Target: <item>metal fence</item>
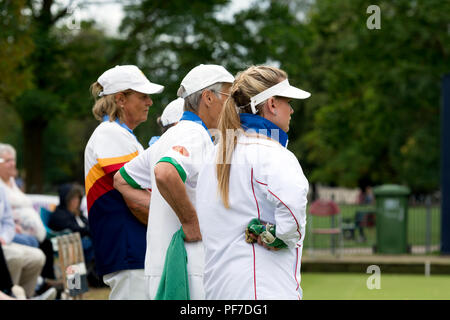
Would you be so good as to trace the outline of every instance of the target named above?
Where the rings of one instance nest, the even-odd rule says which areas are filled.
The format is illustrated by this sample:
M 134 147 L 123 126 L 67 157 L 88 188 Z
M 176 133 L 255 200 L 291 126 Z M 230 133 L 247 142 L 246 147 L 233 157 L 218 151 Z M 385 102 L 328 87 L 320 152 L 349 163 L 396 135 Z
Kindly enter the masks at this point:
M 341 213 L 334 217 L 319 217 L 310 215 L 308 206 L 307 225 L 307 231 L 304 243 L 304 253 L 311 255 L 368 255 L 376 253 L 376 212 L 375 205 L 364 205 L 338 204 Z M 440 247 L 441 216 L 440 215 L 441 209 L 439 201 L 432 201 L 431 197 L 427 196 L 419 199 L 411 198 L 408 205 L 407 230 L 407 240 L 410 254 L 432 254 L 440 251 Z M 334 232 L 338 228 L 341 232 Z M 313 232 L 318 229 L 323 231 Z

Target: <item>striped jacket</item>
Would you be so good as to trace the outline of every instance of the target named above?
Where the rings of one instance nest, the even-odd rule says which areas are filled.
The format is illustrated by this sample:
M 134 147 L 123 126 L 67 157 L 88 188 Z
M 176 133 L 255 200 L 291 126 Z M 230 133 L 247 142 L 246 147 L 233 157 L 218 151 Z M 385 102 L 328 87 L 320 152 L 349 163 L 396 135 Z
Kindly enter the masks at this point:
M 128 208 L 122 196 L 113 186 L 113 176 L 122 166 L 142 152 L 143 148 L 130 129 L 116 121 L 112 122 L 105 119 L 94 131 L 87 144 L 85 151 L 85 187 L 87 200 L 88 216 L 94 247 L 97 270 L 100 276 L 121 270 L 138 269 L 143 269 L 144 265 L 146 245 L 146 226 L 140 223 Z

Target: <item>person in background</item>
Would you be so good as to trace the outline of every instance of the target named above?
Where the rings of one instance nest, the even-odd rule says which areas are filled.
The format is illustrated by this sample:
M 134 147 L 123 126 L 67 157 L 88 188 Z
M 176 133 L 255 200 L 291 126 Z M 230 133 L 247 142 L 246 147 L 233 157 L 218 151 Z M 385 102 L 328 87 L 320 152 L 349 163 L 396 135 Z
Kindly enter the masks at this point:
M 10 144 L 0 144 L 0 158 L 2 159 L 2 163 L 0 163 L 0 182 L 5 188 L 6 194 L 13 211 L 14 220 L 16 224 L 16 234 L 12 242 L 14 242 L 35 247 L 38 247 L 40 243 L 44 241 L 46 237 L 46 230 L 40 217 L 33 207 L 32 202 L 16 185 L 15 178 L 17 174 L 16 161 L 16 150 Z
M 179 120 L 182 116 L 184 108 L 184 99 L 178 98 L 170 102 L 166 107 L 163 112 L 161 116 L 157 118 L 157 123 L 161 130 L 161 134 L 163 134 L 171 127 L 177 124 Z M 149 147 L 158 140 L 161 136 L 153 136 L 149 141 Z
M 364 228 L 374 224 L 375 212 L 371 209 L 367 209 L 359 208 L 355 213 L 354 221 L 355 227 L 358 231 L 359 234 L 357 240 L 359 242 L 365 242 L 367 239 Z M 370 186 L 361 184 L 357 200 L 357 204 L 366 206 L 370 206 L 374 204 L 374 197 L 372 189 Z
M 100 282 L 95 272 L 94 252 L 89 228 L 88 219 L 82 214 L 80 206 L 84 193 L 83 188 L 78 184 L 67 183 L 60 186 L 58 190 L 60 199 L 59 204 L 50 216 L 48 224 L 49 228 L 55 231 L 60 231 L 69 230 L 72 232 L 79 232 L 81 238 L 84 257 L 87 269 L 87 275 L 90 286 L 98 286 Z
M 24 289 L 18 285 L 14 285 L 10 274 L 8 268 L 4 255 L 3 250 L 0 244 L 0 300 L 26 300 L 26 295 Z M 57 293 L 56 289 L 52 287 L 47 290 L 40 295 L 30 298 L 33 300 L 55 300 Z
M 46 258 L 44 254 L 40 249 L 12 242 L 15 235 L 15 226 L 12 214 L 12 210 L 7 198 L 4 186 L 0 185 L 0 241 L 7 265 L 13 284 L 21 286 L 25 291 L 27 297 L 30 298 L 34 296 L 37 282 L 39 276 L 45 263 Z
M 370 205 L 374 203 L 374 197 L 373 192 L 371 187 L 365 185 L 360 187 L 360 191 L 358 195 L 357 203 L 361 205 Z
M 54 267 L 54 255 L 52 243 L 47 237 L 47 232 L 39 214 L 34 208 L 32 202 L 22 190 L 17 187 L 15 180 L 17 174 L 16 161 L 16 151 L 14 147 L 8 144 L 0 143 L 0 183 L 4 188 L 9 203 L 12 209 L 13 217 L 15 224 L 15 235 L 12 242 L 29 246 L 36 248 L 40 248 L 44 253 L 46 257 L 45 264 L 42 270 L 43 286 L 42 290 L 50 287 L 55 280 Z
M 69 230 L 73 232 L 79 232 L 82 239 L 89 239 L 90 235 L 88 223 L 88 220 L 81 214 L 80 205 L 84 192 L 81 186 L 77 184 L 65 183 L 58 188 L 59 196 L 59 204 L 50 216 L 48 224 L 50 229 L 57 231 Z M 87 256 L 91 257 L 91 253 Z
M 97 273 L 111 289 L 109 299 L 145 299 L 144 263 L 146 247 L 146 218 L 148 214 L 148 210 L 126 200 L 113 186 L 113 176 L 123 165 L 144 151 L 133 131 L 139 124 L 147 120 L 148 112 L 153 103 L 149 95 L 162 92 L 164 87 L 150 82 L 140 69 L 133 65 L 122 65 L 107 70 L 91 86 L 91 92 L 95 100 L 92 110 L 95 118 L 101 122 L 91 135 L 85 149 L 85 189 L 87 200 L 88 218 L 91 236 L 93 241 Z

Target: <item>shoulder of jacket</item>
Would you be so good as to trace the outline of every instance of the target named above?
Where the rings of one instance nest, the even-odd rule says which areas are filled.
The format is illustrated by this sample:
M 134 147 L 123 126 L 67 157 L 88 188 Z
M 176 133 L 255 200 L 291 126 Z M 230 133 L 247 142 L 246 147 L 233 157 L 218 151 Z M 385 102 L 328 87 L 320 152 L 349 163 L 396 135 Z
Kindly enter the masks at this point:
M 120 125 L 113 121 L 114 122 L 108 121 L 103 121 L 96 129 L 97 132 L 103 133 L 103 132 L 120 134 L 120 133 L 124 134 L 129 132 L 128 131 L 120 126 Z
M 119 139 L 123 140 L 126 139 L 130 141 L 137 141 L 132 133 L 131 133 L 124 128 L 119 125 L 115 122 L 113 122 L 105 121 L 99 125 L 93 135 L 94 139 L 99 138 L 104 139 L 102 138 L 113 139 Z

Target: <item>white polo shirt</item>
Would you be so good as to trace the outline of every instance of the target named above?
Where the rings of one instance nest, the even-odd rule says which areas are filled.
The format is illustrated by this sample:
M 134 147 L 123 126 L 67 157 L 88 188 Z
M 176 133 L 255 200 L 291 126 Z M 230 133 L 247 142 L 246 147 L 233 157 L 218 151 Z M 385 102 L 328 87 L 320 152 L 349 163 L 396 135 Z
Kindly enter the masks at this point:
M 151 159 L 152 151 L 155 145 L 159 140 L 158 140 L 132 160 L 124 165 L 120 170 L 121 175 L 128 184 L 134 188 L 139 189 L 145 189 L 152 190 L 151 169 Z
M 206 299 L 252 299 L 299 299 L 302 295 L 300 284 L 300 267 L 303 241 L 305 233 L 307 194 L 309 187 L 308 182 L 295 155 L 276 141 L 263 136 L 241 134 L 238 138 L 238 142 L 232 157 L 229 185 L 229 209 L 225 208 L 218 192 L 215 160 L 218 150 L 218 146 L 198 177 L 196 209 L 199 219 L 205 251 L 205 271 L 204 280 Z M 270 251 L 257 244 L 250 244 L 245 241 L 245 231 L 248 224 L 254 218 L 276 225 L 276 236 L 285 242 L 289 247 L 278 251 Z M 255 119 L 263 117 L 250 115 Z
M 130 179 L 134 180 L 135 187 L 144 188 L 151 187 L 152 192 L 147 230 L 147 248 L 145 260 L 145 275 L 155 280 L 150 283 L 150 298 L 153 299 L 156 293 L 158 283 L 163 271 L 167 249 L 174 233 L 180 229 L 181 224 L 176 214 L 162 196 L 155 183 L 154 168 L 158 162 L 168 162 L 174 165 L 185 185 L 189 200 L 195 205 L 197 180 L 199 172 L 203 165 L 206 158 L 213 150 L 214 146 L 206 127 L 198 116 L 190 112 L 185 112 L 179 123 L 164 133 L 161 138 L 142 154 L 131 161 L 121 170 L 122 177 L 128 175 L 127 182 L 132 185 Z M 190 284 L 191 295 L 193 299 L 203 296 L 203 267 L 204 263 L 203 246 L 201 242 L 185 243 L 188 260 L 187 267 L 188 275 L 198 277 L 198 283 Z M 197 287 L 199 282 L 202 288 Z

